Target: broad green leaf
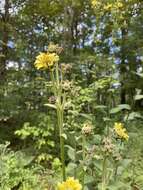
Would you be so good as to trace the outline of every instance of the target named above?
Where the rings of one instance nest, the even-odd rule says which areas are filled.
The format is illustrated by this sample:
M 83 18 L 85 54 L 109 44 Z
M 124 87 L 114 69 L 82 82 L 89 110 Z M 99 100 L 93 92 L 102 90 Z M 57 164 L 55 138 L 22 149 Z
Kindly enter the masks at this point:
M 126 104 L 121 104 L 117 106 L 118 107 L 113 108 L 110 110 L 110 114 L 112 114 L 120 112 L 122 110 L 126 109 L 127 110 L 131 110 L 131 109 L 130 105 Z
M 90 175 L 86 175 L 85 178 L 85 184 L 88 184 L 93 182 L 94 181 L 94 177 Z
M 114 181 L 110 186 L 109 184 L 108 189 L 111 190 L 128 190 L 126 189 L 131 190 L 131 188 L 130 183 L 126 183 L 119 181 Z
M 75 160 L 75 151 L 72 147 L 68 146 L 67 145 L 68 149 L 68 155 L 71 160 Z
M 131 109 L 130 105 L 126 104 L 121 104 L 117 106 L 122 110 L 124 109 L 131 110 Z
M 139 100 L 143 99 L 143 95 L 136 95 L 134 99 L 137 100 Z
M 96 145 L 97 144 L 101 143 L 101 136 L 97 134 L 98 135 L 94 135 L 93 137 L 93 141 Z
M 137 118 L 138 118 L 142 119 L 143 117 L 139 112 L 132 112 L 127 116 L 126 115 L 125 120 L 133 120 Z
M 67 166 L 67 169 L 66 170 L 68 174 L 72 174 L 72 176 L 74 171 L 77 167 L 78 166 L 74 163 L 70 162 Z
M 110 114 L 112 114 L 120 112 L 122 110 L 118 107 L 114 107 L 116 108 L 112 108 L 110 111 Z

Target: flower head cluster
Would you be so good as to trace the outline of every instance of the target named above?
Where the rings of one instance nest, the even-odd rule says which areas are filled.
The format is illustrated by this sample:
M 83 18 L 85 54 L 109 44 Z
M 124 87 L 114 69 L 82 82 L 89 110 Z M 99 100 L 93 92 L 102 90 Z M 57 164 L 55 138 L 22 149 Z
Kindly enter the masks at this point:
M 51 42 L 48 47 L 48 52 L 53 53 L 54 52 L 58 54 L 60 54 L 63 50 L 64 49 L 57 44 L 55 44 Z
M 103 142 L 102 140 L 103 146 L 102 151 L 109 155 L 110 154 L 114 152 L 115 145 L 113 144 L 111 139 L 107 137 L 104 137 Z
M 92 134 L 93 127 L 91 123 L 90 122 L 86 122 L 86 124 L 85 122 L 82 128 L 82 134 L 87 136 L 88 135 Z
M 64 182 L 60 183 L 59 182 L 57 186 L 57 190 L 81 190 L 82 188 L 82 187 L 78 180 L 76 180 L 72 177 L 70 177 Z
M 64 91 L 66 91 L 70 90 L 72 86 L 72 83 L 70 81 L 66 80 L 64 82 L 63 80 L 62 87 Z
M 119 138 L 127 140 L 129 139 L 129 137 L 126 130 L 123 125 L 122 123 L 115 123 L 114 125 L 114 129 Z
M 46 52 L 48 53 L 40 53 L 36 58 L 36 60 L 34 64 L 35 66 L 38 70 L 43 69 L 43 70 L 52 68 L 53 67 L 55 63 L 59 61 L 59 57 L 56 53 L 52 53 Z
M 63 73 L 69 73 L 70 72 L 72 68 L 71 64 L 66 64 L 62 63 L 61 65 L 61 69 Z

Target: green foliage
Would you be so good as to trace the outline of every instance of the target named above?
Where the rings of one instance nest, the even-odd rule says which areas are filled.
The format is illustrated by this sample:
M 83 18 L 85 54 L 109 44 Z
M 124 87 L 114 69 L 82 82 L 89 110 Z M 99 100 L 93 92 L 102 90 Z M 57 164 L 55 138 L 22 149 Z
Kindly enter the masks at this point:
M 38 175 L 36 175 L 36 169 L 38 172 L 38 168 L 34 167 L 32 168 L 28 167 L 33 159 L 33 157 L 28 158 L 25 154 L 19 151 L 18 152 L 14 152 L 12 151 L 8 148 L 9 144 L 10 143 L 0 144 L 0 164 L 1 168 L 0 175 L 0 189 L 3 190 L 8 190 L 14 188 L 18 188 L 21 190 L 35 189 L 39 189 L 40 188 L 40 184 L 38 181 Z
M 101 190 L 134 190 L 143 188 L 143 163 L 142 159 L 143 155 L 143 132 L 142 128 L 143 122 L 143 31 L 143 4 L 142 0 L 102 0 L 98 1 L 94 0 L 51 0 L 4 0 L 0 6 L 0 145 L 0 190 L 8 190 L 14 188 L 21 190 L 38 190 L 43 189 L 54 190 L 57 184 L 61 179 L 62 160 L 60 158 L 60 139 L 65 142 L 64 150 L 67 176 L 73 176 L 79 179 L 85 190 L 91 190 L 96 189 Z M 53 85 L 50 80 L 50 73 L 46 71 L 36 71 L 33 65 L 36 56 L 41 52 L 45 51 L 50 42 L 58 43 L 62 48 L 62 52 L 60 56 L 59 72 L 64 64 L 69 69 L 60 74 L 58 79 L 62 82 L 56 89 L 59 94 L 63 112 L 63 131 L 59 134 L 59 130 L 57 122 L 57 111 L 58 99 L 53 90 Z M 123 142 L 113 135 L 113 126 L 115 122 L 122 122 L 129 135 L 129 142 Z M 114 154 L 107 154 L 103 151 L 105 147 L 104 139 L 109 138 L 114 146 L 114 153 L 120 153 L 123 158 L 116 163 Z M 89 126 L 83 130 L 83 126 L 88 123 L 92 126 L 92 130 Z M 4 143 L 9 140 L 10 144 Z
M 25 123 L 24 124 L 22 129 L 15 131 L 15 135 L 19 136 L 20 138 L 20 139 L 24 140 L 24 143 L 27 143 L 32 142 L 32 144 L 31 145 L 36 154 L 35 155 L 37 158 L 37 160 L 39 163 L 43 161 L 48 161 L 52 159 L 52 155 L 48 154 L 48 152 L 50 153 L 54 147 L 54 142 L 52 138 L 52 134 L 54 130 L 54 126 L 50 123 L 50 117 L 44 114 L 40 114 L 37 119 L 37 126 L 31 126 L 29 122 Z M 27 139 L 27 142 L 26 141 Z M 39 155 L 36 155 L 37 154 Z

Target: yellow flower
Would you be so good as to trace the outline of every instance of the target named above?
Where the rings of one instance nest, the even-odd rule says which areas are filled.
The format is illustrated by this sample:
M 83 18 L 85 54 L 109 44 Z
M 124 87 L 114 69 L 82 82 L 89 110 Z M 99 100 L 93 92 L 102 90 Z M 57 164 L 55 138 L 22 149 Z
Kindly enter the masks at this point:
M 38 70 L 41 69 L 47 69 L 52 67 L 55 63 L 59 61 L 59 57 L 56 53 L 52 53 L 46 52 L 48 53 L 40 53 L 36 58 L 36 60 L 34 64 L 35 66 Z
M 101 5 L 101 1 L 100 3 L 99 0 L 91 0 L 91 5 L 92 3 L 93 8 L 96 8 Z
M 104 5 L 104 10 L 108 11 L 112 9 L 113 5 L 109 3 L 106 5 Z
M 123 125 L 122 123 L 115 123 L 114 125 L 114 129 L 116 133 L 119 137 L 120 138 L 124 138 L 122 139 L 128 140 L 129 138 L 129 137 L 126 130 Z
M 98 3 L 98 1 L 97 0 L 93 0 L 91 1 L 93 6 L 95 7 Z
M 57 186 L 57 190 L 81 190 L 82 188 L 82 187 L 78 180 L 76 180 L 72 177 L 70 177 L 64 182 L 60 183 L 59 182 Z
M 123 7 L 123 3 L 119 2 L 118 1 L 117 6 L 118 8 L 122 8 Z

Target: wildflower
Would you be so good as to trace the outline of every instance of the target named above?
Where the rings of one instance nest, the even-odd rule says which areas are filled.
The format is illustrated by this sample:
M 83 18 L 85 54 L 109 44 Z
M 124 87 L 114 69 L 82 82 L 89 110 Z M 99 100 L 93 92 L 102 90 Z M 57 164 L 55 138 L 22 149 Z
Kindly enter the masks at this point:
M 102 151 L 108 154 L 109 154 L 113 153 L 115 146 L 112 142 L 112 140 L 108 137 L 104 137 L 103 142 L 102 140 L 103 146 Z
M 93 7 L 96 7 L 98 3 L 98 0 L 92 0 L 92 3 Z
M 123 139 L 128 140 L 129 136 L 128 136 L 127 132 L 122 123 L 115 123 L 114 125 L 114 129 L 119 138 Z
M 122 8 L 123 7 L 123 3 L 119 2 L 117 2 L 116 7 L 118 8 Z
M 109 3 L 108 4 L 104 6 L 104 10 L 108 11 L 112 9 L 113 5 Z
M 58 46 L 58 45 L 51 42 L 48 47 L 48 52 L 52 53 L 55 52 L 56 52 L 56 50 Z
M 82 188 L 82 187 L 78 180 L 76 180 L 72 177 L 70 177 L 64 182 L 60 183 L 59 182 L 57 186 L 57 190 L 81 190 Z
M 69 64 L 66 64 L 62 63 L 61 65 L 61 69 L 63 73 L 69 73 L 72 68 L 73 67 Z
M 43 70 L 53 67 L 55 63 L 59 61 L 59 56 L 55 53 L 50 53 L 46 52 L 48 53 L 40 53 L 36 58 L 36 60 L 34 64 L 35 66 L 38 70 L 41 69 L 45 69 Z
M 51 42 L 48 47 L 48 52 L 52 53 L 56 52 L 54 53 L 60 54 L 63 50 L 64 49 L 57 44 L 55 44 Z
M 54 104 L 56 101 L 56 97 L 54 96 L 50 96 L 48 100 L 50 102 L 48 103 Z
M 67 91 L 70 90 L 72 85 L 70 81 L 66 80 L 64 82 L 63 80 L 62 86 L 63 90 Z
M 93 127 L 91 123 L 88 122 L 84 124 L 82 130 L 82 134 L 85 135 L 90 135 L 92 133 L 92 129 Z

